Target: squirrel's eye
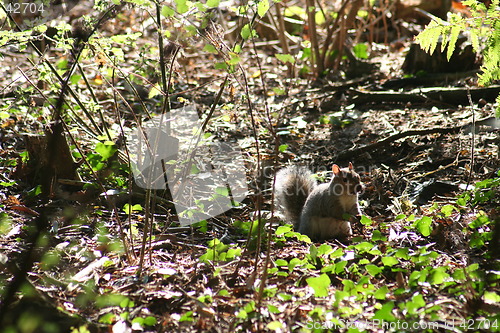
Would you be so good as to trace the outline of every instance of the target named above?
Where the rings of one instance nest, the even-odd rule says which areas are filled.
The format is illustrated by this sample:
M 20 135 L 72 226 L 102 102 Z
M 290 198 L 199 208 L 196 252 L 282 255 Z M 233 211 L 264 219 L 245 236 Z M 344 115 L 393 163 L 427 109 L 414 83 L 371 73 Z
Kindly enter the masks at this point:
M 347 182 L 347 177 L 343 177 L 343 182 L 347 183 L 345 182 Z

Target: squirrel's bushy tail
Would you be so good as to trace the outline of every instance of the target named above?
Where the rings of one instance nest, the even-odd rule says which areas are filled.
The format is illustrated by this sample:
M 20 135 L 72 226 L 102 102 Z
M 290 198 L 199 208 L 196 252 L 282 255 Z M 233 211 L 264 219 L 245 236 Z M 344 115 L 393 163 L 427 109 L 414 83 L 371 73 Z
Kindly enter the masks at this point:
M 307 198 L 316 185 L 316 181 L 314 180 L 310 171 L 304 168 L 296 166 L 289 166 L 279 171 L 276 175 L 275 192 L 275 196 L 277 203 L 281 206 L 287 220 L 293 223 L 295 230 L 298 230 L 301 213 Z

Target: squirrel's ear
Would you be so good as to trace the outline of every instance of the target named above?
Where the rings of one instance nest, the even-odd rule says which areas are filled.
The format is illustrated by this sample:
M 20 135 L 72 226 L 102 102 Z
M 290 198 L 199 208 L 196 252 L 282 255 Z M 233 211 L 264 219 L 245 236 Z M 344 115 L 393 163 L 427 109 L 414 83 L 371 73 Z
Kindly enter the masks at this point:
M 338 175 L 340 173 L 340 169 L 338 165 L 336 164 L 335 164 L 332 166 L 332 170 L 334 175 Z
M 353 166 L 352 162 L 349 162 L 349 170 L 353 170 Z

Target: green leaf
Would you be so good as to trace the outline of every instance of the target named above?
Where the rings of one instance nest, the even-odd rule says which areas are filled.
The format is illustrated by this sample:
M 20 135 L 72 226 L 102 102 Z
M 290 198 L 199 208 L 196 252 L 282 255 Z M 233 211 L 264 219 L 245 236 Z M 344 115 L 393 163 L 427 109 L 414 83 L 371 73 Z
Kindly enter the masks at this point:
M 116 152 L 118 150 L 114 142 L 108 141 L 103 142 L 105 143 L 100 142 L 96 144 L 96 146 L 95 151 L 101 156 L 103 160 L 106 160 L 113 156 Z
M 396 221 L 405 219 L 406 217 L 406 215 L 404 214 L 400 214 L 396 216 L 395 219 Z
M 144 326 L 144 318 L 141 317 L 137 317 L 133 319 L 132 322 L 134 324 L 139 324 L 141 327 Z
M 220 2 L 220 0 L 207 0 L 206 5 L 207 7 L 211 8 L 215 8 L 219 6 Z
M 360 243 L 355 245 L 354 248 L 360 252 L 360 253 L 365 252 L 370 250 L 375 246 L 372 243 L 368 242 L 362 242 Z
M 397 258 L 393 257 L 382 257 L 381 259 L 383 264 L 386 266 L 390 266 L 391 267 L 399 263 L 399 260 Z
M 82 75 L 77 74 L 73 74 L 70 79 L 71 84 L 75 85 L 82 79 Z
M 283 324 L 279 321 L 272 321 L 267 324 L 267 328 L 273 331 L 282 331 L 283 327 Z
M 231 56 L 229 60 L 228 59 L 228 64 L 233 65 L 237 65 L 241 60 L 240 56 L 235 53 L 230 53 Z
M 389 291 L 388 287 L 385 285 L 376 290 L 374 294 L 374 297 L 379 300 L 385 300 L 386 298 L 386 296 Z
M 260 0 L 257 6 L 257 14 L 262 18 L 266 13 L 270 7 L 269 2 L 268 0 Z
M 126 203 L 123 208 L 123 211 L 127 214 L 129 215 L 133 213 L 134 212 L 138 211 L 142 211 L 142 206 L 139 204 L 131 205 L 127 203 Z
M 181 322 L 190 322 L 194 321 L 193 315 L 193 311 L 187 311 L 187 312 L 183 314 L 179 320 Z
M 315 293 L 315 297 L 324 297 L 328 296 L 328 287 L 330 286 L 331 282 L 330 278 L 325 274 L 323 274 L 318 277 L 314 277 L 308 278 L 306 280 L 307 284 L 313 289 Z
M 412 297 L 410 301 L 406 302 L 404 305 L 405 309 L 407 310 L 409 314 L 414 315 L 418 313 L 418 310 L 426 305 L 425 301 L 422 295 L 421 294 L 417 294 Z
M 446 272 L 446 267 L 441 266 L 443 267 L 438 267 L 432 270 L 430 276 L 430 283 L 434 285 L 442 284 L 443 283 L 449 278 L 449 274 L 447 273 Z
M 179 14 L 183 14 L 187 12 L 189 9 L 188 5 L 186 0 L 174 0 L 176 4 L 177 11 Z
M 288 146 L 287 144 L 283 144 L 279 146 L 278 150 L 283 153 L 284 152 L 285 152 L 288 147 Z
M 288 262 L 286 260 L 282 259 L 276 259 L 278 260 L 274 260 L 276 261 L 274 262 L 276 266 L 287 266 L 288 264 Z
M 214 68 L 216 69 L 220 69 L 224 70 L 228 69 L 228 64 L 225 62 L 217 62 L 216 64 L 215 62 Z
M 216 48 L 211 44 L 205 44 L 205 47 L 204 45 L 203 51 L 210 53 L 216 54 L 218 53 Z
M 373 223 L 373 221 L 368 217 L 364 215 L 362 215 L 360 221 L 361 224 L 365 226 L 371 226 Z
M 168 18 L 169 17 L 173 17 L 175 15 L 175 11 L 171 8 L 169 6 L 163 5 L 161 9 L 161 15 Z
M 376 311 L 373 317 L 373 319 L 377 319 L 378 320 L 391 322 L 395 320 L 396 319 L 391 313 L 394 307 L 394 303 L 395 302 L 391 301 L 382 305 L 380 309 Z
M 280 236 L 288 232 L 292 231 L 292 226 L 290 225 L 283 225 L 285 226 L 280 226 L 276 229 L 275 234 L 278 236 Z
M 115 314 L 111 313 L 106 313 L 99 318 L 98 322 L 100 323 L 107 324 L 111 324 L 115 322 L 116 321 Z
M 283 63 L 287 63 L 294 64 L 295 62 L 295 58 L 290 54 L 275 54 L 275 57 L 280 61 Z
M 374 230 L 372 236 L 372 241 L 380 241 L 385 242 L 387 241 L 387 237 L 382 234 L 379 230 Z
M 287 6 L 284 12 L 284 16 L 287 17 L 292 17 L 297 16 L 304 20 L 308 19 L 307 18 L 307 14 L 305 9 L 300 6 Z
M 278 96 L 280 96 L 285 95 L 286 91 L 285 89 L 279 87 L 275 87 L 272 89 L 274 93 Z
M 431 229 L 432 220 L 430 217 L 426 216 L 425 216 L 415 222 L 417 223 L 415 224 L 418 231 L 425 237 L 429 236 L 431 234 L 432 228 Z
M 321 256 L 322 255 L 328 255 L 333 252 L 333 249 L 331 245 L 326 244 L 322 244 L 318 249 L 317 254 Z
M 395 256 L 402 259 L 407 260 L 409 259 L 409 249 L 407 248 L 400 248 L 396 250 Z
M 321 115 L 319 119 L 319 123 L 323 125 L 330 124 L 331 120 L 330 122 L 330 116 L 326 115 Z
M 496 109 L 495 116 L 498 118 L 500 118 L 500 93 L 499 95 L 496 99 L 497 108 Z
M 356 57 L 360 59 L 367 59 L 368 57 L 368 45 L 365 43 L 361 43 L 356 45 L 353 47 L 353 52 Z
M 374 277 L 380 273 L 382 272 L 382 268 L 379 268 L 378 266 L 371 264 L 365 266 L 366 269 L 369 274 Z
M 444 205 L 441 209 L 441 214 L 442 212 L 444 216 L 447 217 L 451 216 L 452 212 L 456 209 L 455 208 L 453 205 L 447 204 L 448 205 Z
M 447 57 L 448 61 L 449 61 L 455 49 L 459 34 L 461 30 L 461 27 L 459 26 L 452 26 L 451 31 L 449 37 L 448 48 L 447 53 Z
M 127 298 L 126 298 L 122 300 L 119 305 L 121 308 L 134 307 L 135 305 L 135 303 L 131 300 Z
M 246 40 L 251 37 L 255 37 L 257 36 L 256 31 L 249 25 L 251 24 L 245 24 L 242 28 L 240 34 L 243 39 Z
M 120 305 L 122 302 L 127 301 L 128 303 L 129 299 L 125 296 L 117 294 L 105 294 L 103 295 L 98 295 L 95 300 L 95 305 L 99 308 L 101 308 Z
M 489 302 L 490 304 L 497 303 L 497 304 L 500 303 L 500 296 L 498 293 L 491 291 L 485 291 L 484 296 L 483 296 L 485 300 Z
M 347 266 L 347 261 L 341 261 L 335 264 L 335 272 L 336 274 L 340 274 L 345 271 L 345 267 Z

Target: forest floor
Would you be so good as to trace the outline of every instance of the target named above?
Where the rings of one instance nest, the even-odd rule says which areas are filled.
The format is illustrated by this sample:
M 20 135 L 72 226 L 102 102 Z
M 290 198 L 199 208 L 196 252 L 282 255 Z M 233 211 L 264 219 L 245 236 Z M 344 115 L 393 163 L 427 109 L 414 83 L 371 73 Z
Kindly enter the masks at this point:
M 398 27 L 412 27 L 385 43 L 363 41 L 370 49 L 367 59 L 345 60 L 321 79 L 314 76 L 305 58 L 298 56 L 294 65 L 278 60 L 279 44 L 261 27 L 255 40 L 248 40 L 232 67 L 216 64 L 231 63 L 236 57 L 223 46 L 236 44 L 242 24 L 231 10 L 224 10 L 206 34 L 192 34 L 185 21 L 163 18 L 170 42 L 164 40 L 171 110 L 192 106 L 202 119 L 210 119 L 204 132 L 241 150 L 243 160 L 225 161 L 226 170 L 244 169 L 249 191 L 238 206 L 193 225 L 178 225 L 170 198 L 162 191 L 146 191 L 136 185 L 128 162 L 130 144 L 125 138 L 144 122 L 161 113 L 164 99 L 154 7 L 124 6 L 98 27 L 77 59 L 69 51 L 76 33 L 64 24 L 74 19 L 66 15 L 52 22 L 60 31 L 50 37 L 35 32 L 2 39 L 0 78 L 1 119 L 0 278 L 2 332 L 111 332 L 346 331 L 499 331 L 500 298 L 498 294 L 498 233 L 494 236 L 494 221 L 499 219 L 500 122 L 493 117 L 499 87 L 479 88 L 474 70 L 444 74 L 408 75 L 402 69 L 414 36 L 424 25 L 414 22 L 394 21 Z M 344 167 L 351 161 L 366 187 L 359 200 L 366 218 L 355 225 L 352 240 L 311 243 L 284 224 L 272 201 L 274 171 L 288 164 L 305 165 L 323 181 L 330 179 L 332 163 Z M 51 160 L 45 139 L 58 111 L 64 121 L 64 137 L 76 165 L 69 173 L 78 176 L 47 184 L 47 166 L 65 170 L 64 159 Z M 65 106 L 58 108 L 62 84 L 55 73 L 69 81 Z M 304 54 L 299 42 L 290 53 Z M 85 0 L 75 10 L 90 10 Z M 41 56 L 33 49 L 45 47 Z

